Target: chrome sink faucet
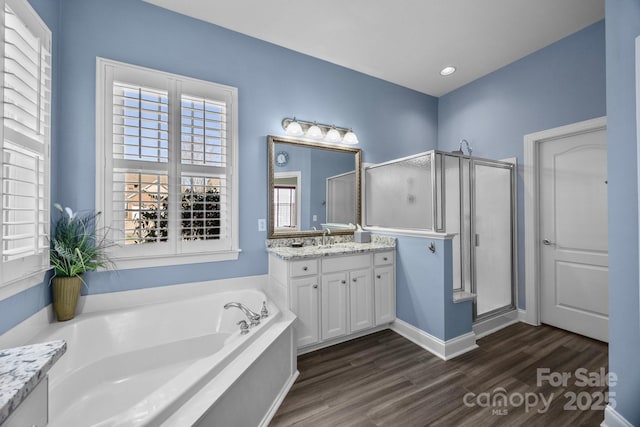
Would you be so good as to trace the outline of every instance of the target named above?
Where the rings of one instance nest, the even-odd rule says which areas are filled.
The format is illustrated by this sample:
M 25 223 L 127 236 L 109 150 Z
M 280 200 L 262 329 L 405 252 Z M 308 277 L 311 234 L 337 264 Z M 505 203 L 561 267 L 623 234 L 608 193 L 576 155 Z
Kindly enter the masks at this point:
M 260 324 L 261 315 L 251 310 L 247 307 L 241 303 L 235 302 L 230 302 L 224 305 L 225 310 L 233 307 L 240 309 L 247 317 L 250 320 L 251 326 L 256 326 Z
M 331 234 L 331 230 L 328 228 L 324 230 L 323 229 L 322 240 L 322 244 L 323 246 L 327 245 L 327 236 Z

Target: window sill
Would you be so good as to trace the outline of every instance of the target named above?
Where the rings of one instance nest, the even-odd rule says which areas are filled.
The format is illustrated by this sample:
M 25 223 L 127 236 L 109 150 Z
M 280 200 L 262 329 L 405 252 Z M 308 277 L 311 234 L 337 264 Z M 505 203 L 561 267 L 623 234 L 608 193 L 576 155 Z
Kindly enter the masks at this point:
M 214 262 L 237 260 L 242 249 L 236 249 L 238 250 L 223 251 L 208 253 L 152 256 L 120 258 L 114 257 L 113 261 L 115 265 L 115 269 L 119 270 L 167 266 Z
M 52 267 L 46 267 L 18 279 L 5 283 L 0 284 L 0 300 L 3 300 L 15 295 L 23 291 L 31 288 L 40 284 L 45 280 L 46 274 Z

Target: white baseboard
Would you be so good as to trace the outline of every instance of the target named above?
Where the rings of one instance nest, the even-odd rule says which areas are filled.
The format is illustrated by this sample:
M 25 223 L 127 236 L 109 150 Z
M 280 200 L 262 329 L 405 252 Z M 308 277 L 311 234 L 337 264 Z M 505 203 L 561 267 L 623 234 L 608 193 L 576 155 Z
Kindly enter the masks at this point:
M 518 314 L 518 320 L 522 321 L 520 322 L 525 322 L 525 321 L 527 318 L 527 314 L 526 310 L 520 309 L 517 310 Z
M 610 406 L 605 407 L 605 418 L 601 425 L 603 427 L 633 427 L 633 425 L 628 421 L 614 409 Z
M 452 339 L 445 341 L 433 336 L 410 324 L 397 318 L 394 323 L 391 324 L 390 329 L 394 331 L 445 361 L 451 359 L 479 347 L 475 343 L 476 337 L 474 332 L 470 332 Z
M 294 384 L 299 375 L 299 371 L 296 370 L 295 372 L 289 379 L 285 384 L 275 400 L 267 413 L 259 425 L 261 427 L 268 427 L 291 388 Z

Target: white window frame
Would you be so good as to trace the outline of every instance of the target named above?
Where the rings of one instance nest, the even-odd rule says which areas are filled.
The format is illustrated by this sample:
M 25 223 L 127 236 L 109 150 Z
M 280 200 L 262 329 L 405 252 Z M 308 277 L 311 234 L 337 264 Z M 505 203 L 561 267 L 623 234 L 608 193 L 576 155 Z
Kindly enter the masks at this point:
M 3 101 L 5 96 L 4 89 L 5 65 L 2 58 L 0 64 L 0 118 L 3 122 L 0 128 L 0 168 L 2 168 L 2 154 L 6 136 L 11 136 L 13 144 L 42 156 L 42 173 L 43 179 L 42 196 L 42 207 L 37 201 L 34 213 L 36 230 L 34 248 L 37 253 L 9 261 L 3 261 L 2 252 L 2 235 L 0 231 L 0 299 L 7 298 L 29 288 L 42 283 L 45 272 L 50 269 L 49 251 L 46 243 L 50 225 L 49 207 L 50 203 L 50 189 L 51 95 L 52 76 L 49 70 L 48 90 L 44 100 L 47 106 L 44 111 L 44 121 L 40 123 L 46 128 L 42 134 L 42 141 L 38 141 L 17 131 L 5 130 L 4 118 L 5 114 L 5 106 Z M 49 69 L 51 71 L 52 39 L 51 31 L 30 4 L 25 0 L 0 0 L 0 29 L 2 36 L 0 47 L 0 58 L 5 57 L 5 5 L 9 6 L 15 14 L 33 35 L 39 39 L 39 49 L 46 49 L 49 55 Z M 4 222 L 3 203 L 0 203 L 0 228 Z M 39 103 L 43 100 L 41 92 L 42 87 L 37 87 L 36 92 L 39 97 Z M 0 200 L 2 200 L 4 188 L 0 184 Z M 39 229 L 39 224 L 43 224 L 44 230 Z M 39 62 L 40 72 L 42 72 L 42 63 Z M 42 60 L 42 50 L 39 58 Z M 38 167 L 36 174 L 40 173 Z
M 238 93 L 237 88 L 196 79 L 97 57 L 96 72 L 96 210 L 104 214 L 104 221 L 108 229 L 114 219 L 112 195 L 113 181 L 113 111 L 113 84 L 115 80 L 147 87 L 153 87 L 167 90 L 169 94 L 169 140 L 170 160 L 168 164 L 169 180 L 177 174 L 176 169 L 180 161 L 179 157 L 171 154 L 173 141 L 180 136 L 179 126 L 172 123 L 172 117 L 179 116 L 180 105 L 170 105 L 180 88 L 190 88 L 200 92 L 189 94 L 218 99 L 222 96 L 226 101 L 227 114 L 226 163 L 228 194 L 227 192 L 228 207 L 225 225 L 230 237 L 221 241 L 214 240 L 192 241 L 183 244 L 178 238 L 170 242 L 121 245 L 112 249 L 109 254 L 118 269 L 139 268 L 232 260 L 237 260 L 240 251 L 238 244 L 239 238 L 238 215 Z M 178 227 L 178 214 L 174 212 L 169 218 L 169 229 Z

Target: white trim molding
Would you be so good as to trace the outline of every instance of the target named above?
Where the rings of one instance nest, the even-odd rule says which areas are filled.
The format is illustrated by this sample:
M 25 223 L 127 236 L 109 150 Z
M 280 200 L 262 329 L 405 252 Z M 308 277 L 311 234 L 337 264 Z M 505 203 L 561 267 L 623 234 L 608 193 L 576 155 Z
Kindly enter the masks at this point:
M 477 348 L 475 332 L 471 332 L 446 341 L 440 339 L 431 335 L 424 331 L 397 318 L 395 322 L 390 325 L 390 329 L 411 341 L 445 361 L 466 353 Z
M 525 279 L 526 317 L 521 321 L 533 325 L 540 325 L 540 309 L 539 304 L 540 294 L 539 271 L 539 204 L 539 147 L 540 143 L 575 135 L 600 130 L 606 128 L 606 117 L 597 118 L 530 134 L 524 136 L 524 219 L 525 237 L 524 241 L 525 259 Z
M 601 425 L 603 427 L 632 427 L 634 426 L 613 408 L 608 405 L 605 409 L 605 418 Z

